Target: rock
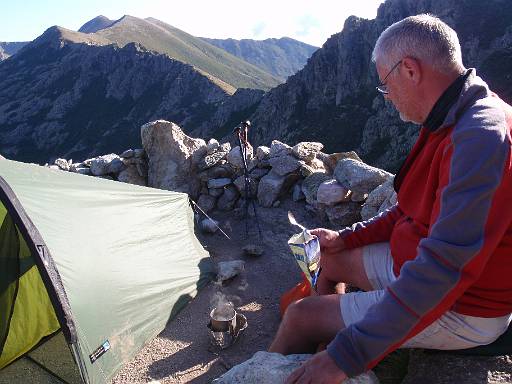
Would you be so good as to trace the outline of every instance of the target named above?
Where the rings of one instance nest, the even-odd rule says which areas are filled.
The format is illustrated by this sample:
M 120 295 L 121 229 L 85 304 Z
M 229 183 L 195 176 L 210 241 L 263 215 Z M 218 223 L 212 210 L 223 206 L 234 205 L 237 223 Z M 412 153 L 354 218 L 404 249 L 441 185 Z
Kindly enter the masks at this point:
M 92 175 L 96 176 L 100 176 L 105 175 L 111 173 L 117 173 L 124 169 L 125 166 L 118 155 L 112 153 L 107 155 L 100 156 L 91 160 L 90 164 L 90 168 Z
M 298 183 L 294 185 L 292 193 L 292 197 L 293 201 L 297 202 L 302 200 L 305 199 L 305 196 L 303 192 L 302 191 L 301 183 Z
M 70 170 L 70 166 L 71 164 L 65 159 L 59 158 L 54 161 L 54 164 L 58 166 L 61 170 L 68 171 Z
M 6 158 L 4 156 L 0 155 L 0 160 L 6 160 Z
M 208 213 L 214 209 L 217 199 L 214 197 L 209 195 L 203 194 L 201 194 L 198 199 L 197 204 L 204 212 Z
M 139 148 L 134 150 L 134 157 L 139 158 L 143 158 L 145 155 L 145 150 L 141 148 Z
M 220 178 L 216 179 L 211 179 L 207 181 L 208 188 L 222 188 L 228 185 L 232 182 L 230 178 Z
M 146 182 L 145 178 L 140 175 L 136 167 L 134 166 L 129 166 L 124 169 L 124 170 L 120 172 L 117 178 L 118 181 L 126 183 L 144 186 L 146 186 Z
M 141 129 L 142 144 L 147 155 L 149 168 L 148 175 L 148 185 L 156 188 L 184 192 L 189 193 L 193 198 L 198 194 L 200 189 L 199 180 L 196 175 L 195 163 L 194 159 L 203 156 L 206 152 L 206 143 L 201 139 L 195 139 L 185 135 L 179 126 L 171 122 L 160 120 L 144 124 Z
M 219 262 L 217 266 L 217 277 L 219 281 L 224 281 L 233 278 L 244 270 L 245 262 L 242 260 L 235 260 L 231 261 Z
M 266 146 L 258 146 L 256 150 L 256 159 L 259 161 L 268 160 L 270 157 L 270 148 Z
M 254 354 L 252 358 L 240 364 L 235 366 L 218 378 L 213 381 L 212 384 L 284 384 L 287 377 L 305 361 L 313 355 L 305 354 L 294 354 L 285 356 L 277 353 L 272 353 L 263 351 L 259 351 Z M 359 376 L 345 380 L 343 384 L 379 384 L 378 380 L 372 370 Z
M 208 188 L 208 194 L 211 196 L 215 197 L 219 197 L 223 194 L 224 190 L 224 188 Z
M 83 163 L 73 163 L 70 167 L 70 172 L 73 172 L 85 175 L 91 175 L 91 173 L 90 168 L 83 165 Z
M 331 173 L 325 165 L 321 160 L 315 157 L 307 163 L 315 172 Z
M 363 220 L 367 220 L 375 216 L 380 212 L 384 210 L 389 206 L 391 206 L 390 201 L 391 197 L 396 194 L 393 188 L 393 180 L 388 180 L 380 185 L 368 194 L 368 196 L 361 210 L 361 216 Z
M 62 170 L 59 166 L 55 165 L 48 165 L 47 167 L 54 170 L 58 170 L 60 171 Z
M 210 168 L 216 165 L 227 156 L 228 152 L 218 151 L 213 153 L 199 160 L 197 166 L 200 171 Z
M 287 192 L 290 187 L 298 180 L 299 176 L 295 174 L 290 174 L 283 176 L 277 174 L 272 171 L 265 176 L 261 179 L 258 188 L 257 196 L 260 204 L 265 207 L 271 207 L 274 202 L 278 197 Z
M 325 212 L 330 222 L 337 228 L 341 228 L 352 225 L 354 223 L 360 221 L 361 217 L 360 213 L 361 209 L 360 205 L 357 203 L 350 202 L 346 203 L 342 203 L 337 205 L 325 207 Z
M 270 147 L 269 156 L 270 158 L 275 157 L 281 156 L 292 155 L 292 149 L 293 148 L 288 145 L 277 140 L 273 140 Z
M 198 173 L 199 180 L 205 183 L 210 179 L 225 178 L 231 178 L 233 175 L 233 169 L 228 165 L 218 165 L 208 169 L 204 171 Z
M 255 256 L 259 257 L 260 256 L 264 253 L 264 249 L 261 247 L 254 244 L 249 244 L 245 246 L 242 249 L 245 255 L 250 256 Z
M 272 205 L 273 208 L 278 208 L 280 206 L 281 202 L 278 200 L 276 200 Z
M 311 166 L 308 165 L 304 163 L 304 164 L 301 165 L 300 170 L 301 175 L 305 178 L 311 176 L 314 172 L 315 174 L 315 169 Z M 323 172 L 317 172 L 320 173 L 325 173 Z
M 248 180 L 248 191 L 249 197 L 254 197 L 257 195 L 258 185 L 259 183 L 255 180 L 249 177 Z M 243 175 L 236 178 L 233 182 L 233 183 L 237 188 L 240 194 L 245 197 L 245 178 Z
M 323 144 L 318 142 L 302 142 L 297 144 L 292 148 L 292 152 L 295 157 L 302 160 L 309 161 L 314 160 L 316 153 L 320 152 L 323 148 Z
M 381 169 L 373 167 L 359 161 L 349 158 L 338 160 L 334 173 L 334 175 L 338 182 L 342 185 L 353 191 L 364 193 L 368 193 L 384 182 L 391 179 L 393 175 Z
M 319 187 L 323 182 L 332 179 L 327 174 L 318 172 L 319 173 L 313 173 L 309 176 L 304 179 L 302 183 L 302 192 L 304 193 L 306 200 L 309 204 L 313 204 L 313 202 L 316 202 L 316 197 L 317 191 Z
M 429 384 L 433 383 L 440 384 L 462 383 L 466 384 L 497 383 L 508 383 L 512 382 L 512 360 L 511 356 L 465 356 L 448 353 L 428 353 L 420 349 L 410 349 L 408 372 L 401 384 Z
M 218 222 L 214 220 L 209 218 L 205 218 L 205 219 L 201 221 L 200 226 L 201 230 L 205 233 L 215 233 L 218 229 Z
M 368 194 L 354 191 L 351 191 L 350 198 L 351 201 L 356 202 L 363 202 L 368 198 Z
M 279 175 L 283 176 L 296 170 L 303 164 L 303 162 L 290 155 L 286 155 L 282 156 L 270 157 L 269 162 L 272 167 L 272 171 Z
M 228 163 L 230 164 L 237 169 L 242 169 L 243 167 L 243 161 L 240 149 L 240 146 L 236 146 L 228 153 L 227 158 Z M 252 146 L 249 145 L 247 148 L 247 162 L 252 159 L 253 151 Z
M 208 141 L 207 146 L 207 154 L 210 155 L 214 153 L 219 149 L 220 145 L 219 143 L 216 139 L 212 138 Z
M 350 191 L 345 188 L 338 183 L 335 179 L 331 179 L 323 182 L 318 188 L 316 196 L 316 200 L 320 203 L 329 205 L 333 205 L 340 202 L 345 202 L 350 200 Z
M 219 210 L 226 211 L 231 210 L 234 208 L 237 198 L 238 200 L 239 195 L 238 191 L 236 187 L 232 185 L 228 185 L 224 190 L 224 192 L 220 197 L 217 202 L 217 207 Z
M 317 158 L 323 162 L 325 166 L 331 174 L 335 170 L 337 162 L 342 159 L 346 158 L 350 158 L 358 161 L 363 162 L 355 151 L 351 151 L 349 152 L 345 152 L 330 154 L 326 154 L 321 152 L 317 153 Z
M 133 149 L 130 149 L 126 150 L 122 153 L 121 153 L 120 157 L 126 159 L 133 158 L 135 154 L 135 151 Z
M 250 178 L 257 180 L 261 179 L 264 176 L 270 171 L 269 169 L 261 168 L 253 168 L 255 169 L 251 170 L 249 174 Z

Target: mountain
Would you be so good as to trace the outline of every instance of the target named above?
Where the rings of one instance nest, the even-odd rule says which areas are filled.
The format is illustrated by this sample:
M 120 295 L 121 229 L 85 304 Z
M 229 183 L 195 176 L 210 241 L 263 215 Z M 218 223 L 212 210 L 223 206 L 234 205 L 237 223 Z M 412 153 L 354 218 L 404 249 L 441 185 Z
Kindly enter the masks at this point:
M 225 51 L 187 33 L 153 18 L 141 19 L 130 16 L 124 16 L 109 27 L 96 31 L 95 35 L 115 43 L 121 47 L 132 42 L 138 43 L 147 49 L 167 55 L 176 60 L 192 65 L 206 75 L 211 77 L 213 81 L 220 80 L 218 84 L 223 86 L 232 93 L 236 88 L 251 88 L 267 90 L 282 82 L 265 71 L 230 54 Z
M 437 15 L 457 31 L 460 39 L 465 67 L 475 67 L 479 75 L 507 102 L 512 102 L 512 4 L 510 0 L 491 0 L 484 2 L 476 0 L 388 0 L 379 7 L 376 19 L 372 20 L 350 17 L 346 21 L 342 31 L 328 39 L 320 49 L 313 54 L 304 68 L 281 85 L 267 93 L 250 119 L 253 127 L 252 138 L 255 144 L 267 144 L 274 138 L 291 144 L 304 140 L 315 140 L 325 143 L 327 152 L 357 150 L 366 162 L 395 172 L 415 140 L 418 130 L 417 126 L 403 123 L 392 106 L 385 101 L 373 88 L 380 82 L 370 56 L 377 38 L 387 26 L 407 16 L 427 12 Z
M 106 17 L 102 15 L 100 15 L 85 23 L 78 31 L 78 32 L 87 33 L 94 33 L 102 29 L 108 28 L 110 26 L 116 21 L 112 20 L 111 20 Z
M 232 54 L 284 80 L 289 76 L 294 74 L 305 66 L 308 58 L 319 48 L 287 37 L 284 37 L 279 39 L 271 38 L 259 41 L 259 40 L 244 39 L 240 40 L 231 39 L 221 39 L 201 38 L 209 43 L 223 49 Z
M 119 47 L 106 38 L 97 34 L 86 34 L 52 26 L 35 40 L 27 45 L 11 58 L 0 63 L 0 152 L 8 158 L 22 161 L 44 163 L 58 157 L 81 159 L 103 153 L 118 152 L 127 148 L 140 146 L 140 125 L 152 120 L 164 119 L 176 122 L 188 132 L 196 128 L 211 132 L 210 122 L 214 122 L 216 130 L 237 118 L 237 110 L 254 111 L 264 92 L 260 90 L 240 89 L 232 95 L 193 66 L 151 51 L 134 42 Z
M 24 46 L 29 43 L 27 42 L 0 42 L 0 61 L 4 60 L 13 55 Z

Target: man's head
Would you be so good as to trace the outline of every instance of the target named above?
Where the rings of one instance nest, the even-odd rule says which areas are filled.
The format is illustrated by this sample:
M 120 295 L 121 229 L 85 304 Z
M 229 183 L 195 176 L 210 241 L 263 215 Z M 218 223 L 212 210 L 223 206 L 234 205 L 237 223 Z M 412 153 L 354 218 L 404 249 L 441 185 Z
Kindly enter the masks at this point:
M 422 124 L 436 100 L 455 78 L 465 70 L 462 62 L 460 46 L 456 32 L 438 18 L 425 14 L 414 16 L 408 17 L 390 26 L 380 35 L 373 50 L 372 59 L 376 64 L 379 77 L 382 81 L 381 92 L 386 90 L 385 97 L 391 100 L 400 113 L 401 119 Z

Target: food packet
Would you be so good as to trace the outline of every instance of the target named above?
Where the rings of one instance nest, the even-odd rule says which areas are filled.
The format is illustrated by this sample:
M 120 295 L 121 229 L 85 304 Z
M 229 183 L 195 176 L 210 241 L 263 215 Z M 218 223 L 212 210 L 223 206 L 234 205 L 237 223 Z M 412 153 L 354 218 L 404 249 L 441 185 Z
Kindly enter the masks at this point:
M 302 232 L 294 235 L 288 240 L 288 244 L 299 266 L 310 283 L 312 287 L 316 288 L 316 283 L 320 267 L 320 243 L 318 237 L 311 234 L 306 228 Z

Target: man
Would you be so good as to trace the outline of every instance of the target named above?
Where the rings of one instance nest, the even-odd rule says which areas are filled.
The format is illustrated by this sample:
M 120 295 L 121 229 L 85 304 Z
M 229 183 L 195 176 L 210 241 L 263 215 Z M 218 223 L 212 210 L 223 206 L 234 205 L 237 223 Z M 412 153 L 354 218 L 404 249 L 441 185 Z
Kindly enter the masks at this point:
M 317 353 L 290 376 L 287 383 L 340 383 L 348 376 L 354 376 L 372 368 L 387 354 L 400 347 L 443 349 L 463 349 L 491 343 L 506 330 L 512 318 L 512 168 L 511 146 L 512 108 L 499 99 L 476 74 L 474 69 L 466 70 L 462 63 L 460 47 L 456 33 L 442 21 L 429 15 L 419 15 L 404 19 L 387 28 L 380 36 L 373 51 L 373 57 L 381 83 L 377 88 L 398 110 L 402 119 L 423 125 L 419 137 L 394 181 L 399 203 L 373 219 L 336 232 L 325 229 L 312 230 L 320 239 L 322 254 L 322 271 L 318 283 L 318 296 L 311 296 L 290 305 L 269 351 L 286 354 L 313 352 L 318 344 L 328 343 L 327 350 Z M 366 291 L 340 295 L 334 294 L 337 282 L 349 283 Z

